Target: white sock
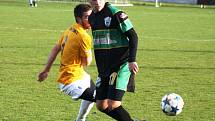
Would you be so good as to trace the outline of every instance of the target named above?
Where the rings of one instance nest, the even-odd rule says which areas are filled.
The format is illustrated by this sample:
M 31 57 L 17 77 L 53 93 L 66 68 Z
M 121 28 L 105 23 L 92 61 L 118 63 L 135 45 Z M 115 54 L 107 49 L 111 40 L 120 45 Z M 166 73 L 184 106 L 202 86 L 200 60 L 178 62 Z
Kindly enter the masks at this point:
M 94 104 L 94 102 L 83 100 L 82 99 L 81 103 L 78 116 L 76 120 L 77 121 L 85 121 L 87 116 L 92 108 Z

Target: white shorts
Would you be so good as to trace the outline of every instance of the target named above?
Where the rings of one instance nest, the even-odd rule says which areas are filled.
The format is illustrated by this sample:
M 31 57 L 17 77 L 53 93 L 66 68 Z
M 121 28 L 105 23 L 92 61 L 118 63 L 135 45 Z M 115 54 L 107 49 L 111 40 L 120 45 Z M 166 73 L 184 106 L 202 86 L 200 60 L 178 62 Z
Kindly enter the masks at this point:
M 68 85 L 65 85 L 61 83 L 59 83 L 59 87 L 61 91 L 72 97 L 73 100 L 78 100 L 78 99 L 86 89 L 90 87 L 90 75 L 86 73 L 85 73 L 84 77 L 80 80 L 78 80 Z

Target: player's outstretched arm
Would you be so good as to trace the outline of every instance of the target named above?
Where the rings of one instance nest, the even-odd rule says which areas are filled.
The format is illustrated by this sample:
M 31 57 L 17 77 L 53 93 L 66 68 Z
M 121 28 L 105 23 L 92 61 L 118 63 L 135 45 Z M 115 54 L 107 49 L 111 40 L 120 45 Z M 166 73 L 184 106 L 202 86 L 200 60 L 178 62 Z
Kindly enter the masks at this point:
M 42 82 L 43 81 L 48 77 L 48 74 L 50 70 L 52 65 L 61 49 L 60 46 L 61 45 L 56 44 L 53 48 L 48 58 L 47 64 L 45 66 L 44 70 L 39 73 L 38 77 L 38 81 Z

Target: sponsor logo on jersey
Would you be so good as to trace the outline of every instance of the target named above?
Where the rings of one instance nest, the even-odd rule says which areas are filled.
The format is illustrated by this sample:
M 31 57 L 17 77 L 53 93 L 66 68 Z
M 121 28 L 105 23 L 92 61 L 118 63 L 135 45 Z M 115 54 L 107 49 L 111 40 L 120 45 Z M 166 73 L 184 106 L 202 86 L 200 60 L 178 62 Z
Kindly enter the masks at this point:
M 106 36 L 97 38 L 94 38 L 94 43 L 95 45 L 104 44 L 108 44 L 106 45 L 110 44 L 114 44 L 118 42 L 115 40 L 111 40 L 110 38 L 110 34 L 108 33 L 107 32 Z

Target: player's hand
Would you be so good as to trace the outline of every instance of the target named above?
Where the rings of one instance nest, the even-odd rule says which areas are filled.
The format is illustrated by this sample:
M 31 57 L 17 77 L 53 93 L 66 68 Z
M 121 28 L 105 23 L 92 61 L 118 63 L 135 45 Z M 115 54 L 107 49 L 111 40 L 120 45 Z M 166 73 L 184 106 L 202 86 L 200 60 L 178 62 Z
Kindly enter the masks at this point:
M 131 73 L 136 74 L 138 72 L 139 68 L 137 63 L 135 62 L 129 62 L 129 71 L 130 69 Z
M 45 80 L 48 76 L 48 72 L 46 71 L 41 71 L 43 72 L 39 73 L 38 77 L 38 81 L 41 82 Z

